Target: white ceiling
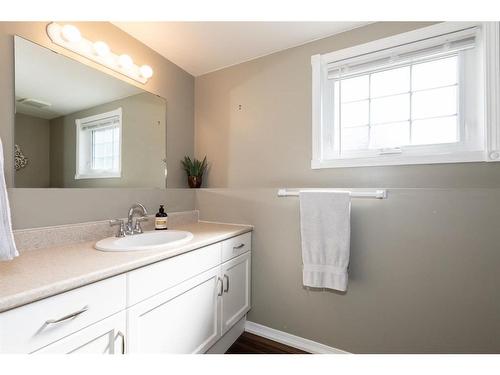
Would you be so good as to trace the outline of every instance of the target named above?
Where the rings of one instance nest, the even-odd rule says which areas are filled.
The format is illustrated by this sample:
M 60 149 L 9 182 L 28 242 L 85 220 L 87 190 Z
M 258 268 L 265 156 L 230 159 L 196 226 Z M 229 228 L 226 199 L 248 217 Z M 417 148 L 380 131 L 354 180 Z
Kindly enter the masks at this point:
M 16 112 L 47 119 L 51 119 L 143 92 L 144 91 L 119 79 L 74 60 L 63 56 L 20 37 L 15 37 L 15 91 L 16 101 L 25 98 L 37 99 L 52 105 L 40 109 L 16 102 Z
M 195 76 L 200 75 L 262 56 L 309 42 L 367 24 L 369 22 L 114 22 L 115 25 L 131 35 L 183 69 Z

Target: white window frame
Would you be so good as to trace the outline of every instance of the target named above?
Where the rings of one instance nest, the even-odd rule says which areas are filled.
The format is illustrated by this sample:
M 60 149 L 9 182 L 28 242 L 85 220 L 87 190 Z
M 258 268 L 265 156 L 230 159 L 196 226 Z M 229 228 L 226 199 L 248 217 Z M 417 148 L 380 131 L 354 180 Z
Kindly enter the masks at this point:
M 121 178 L 122 174 L 122 128 L 122 109 L 121 107 L 114 110 L 110 111 L 87 117 L 75 120 L 76 128 L 76 168 L 75 179 L 88 179 L 111 178 Z M 83 173 L 80 170 L 80 146 L 82 141 L 81 138 L 81 127 L 86 123 L 96 121 L 113 116 L 118 116 L 119 120 L 118 126 L 119 130 L 119 154 L 118 169 L 115 173 L 107 170 L 99 170 Z
M 312 154 L 311 169 L 327 168 L 396 165 L 447 163 L 489 161 L 500 161 L 500 129 L 499 120 L 500 114 L 499 53 L 500 49 L 499 45 L 500 35 L 498 22 L 445 22 L 367 43 L 321 55 L 315 55 L 311 57 L 312 70 Z M 465 29 L 470 27 L 478 27 L 479 31 L 478 43 L 479 63 L 479 73 L 484 79 L 484 85 L 480 86 L 480 94 L 484 94 L 484 98 L 479 98 L 476 116 L 478 120 L 478 130 L 481 134 L 480 142 L 472 147 L 466 145 L 462 147 L 457 144 L 450 144 L 450 147 L 444 146 L 417 146 L 405 147 L 405 152 L 401 153 L 396 150 L 390 150 L 386 153 L 378 151 L 369 156 L 344 156 L 340 155 L 330 159 L 323 159 L 323 138 L 324 128 L 333 122 L 333 99 L 325 88 L 328 83 L 328 74 L 327 65 L 332 62 L 338 61 L 433 37 Z

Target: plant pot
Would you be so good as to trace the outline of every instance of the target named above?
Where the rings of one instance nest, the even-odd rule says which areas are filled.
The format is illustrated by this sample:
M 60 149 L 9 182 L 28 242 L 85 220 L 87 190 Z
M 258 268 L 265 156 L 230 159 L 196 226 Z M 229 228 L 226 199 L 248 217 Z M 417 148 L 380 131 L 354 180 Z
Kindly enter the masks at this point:
M 200 188 L 202 183 L 202 177 L 194 176 L 188 176 L 188 183 L 190 188 Z

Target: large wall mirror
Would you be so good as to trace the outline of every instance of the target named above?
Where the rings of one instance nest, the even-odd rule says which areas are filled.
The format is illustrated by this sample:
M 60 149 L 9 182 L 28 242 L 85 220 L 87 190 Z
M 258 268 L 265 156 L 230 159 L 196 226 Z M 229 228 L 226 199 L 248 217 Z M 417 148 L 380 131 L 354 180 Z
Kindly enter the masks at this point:
M 15 150 L 15 188 L 90 188 L 94 187 L 135 188 L 166 188 L 166 103 L 164 99 L 98 70 L 17 36 L 15 40 L 15 94 L 16 106 L 14 136 Z

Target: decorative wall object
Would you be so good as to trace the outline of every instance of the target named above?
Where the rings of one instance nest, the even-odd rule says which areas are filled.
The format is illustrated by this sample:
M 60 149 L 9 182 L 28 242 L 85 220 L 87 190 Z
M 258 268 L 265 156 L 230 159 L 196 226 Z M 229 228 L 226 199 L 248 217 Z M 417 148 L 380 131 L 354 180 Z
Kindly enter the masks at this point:
M 29 160 L 23 153 L 19 145 L 15 143 L 15 170 L 18 171 L 23 168 L 24 168 L 28 165 L 29 161 Z

